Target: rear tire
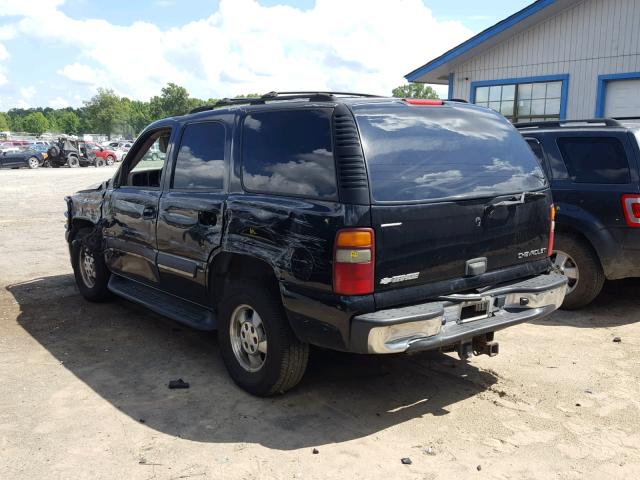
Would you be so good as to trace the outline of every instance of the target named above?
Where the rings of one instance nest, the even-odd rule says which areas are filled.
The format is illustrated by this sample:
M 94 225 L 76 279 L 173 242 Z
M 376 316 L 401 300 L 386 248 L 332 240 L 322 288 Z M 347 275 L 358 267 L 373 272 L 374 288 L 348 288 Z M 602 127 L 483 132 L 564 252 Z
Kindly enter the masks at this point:
M 98 168 L 104 167 L 106 164 L 105 160 L 101 158 L 96 158 L 95 161 L 95 167 Z
M 80 166 L 80 163 L 78 157 L 71 155 L 73 156 L 69 156 L 67 160 L 67 163 L 70 168 L 76 168 Z
M 258 285 L 246 280 L 236 282 L 229 293 L 225 295 L 220 305 L 220 325 L 218 339 L 223 360 L 230 375 L 237 385 L 253 395 L 266 396 L 285 392 L 299 383 L 306 369 L 309 353 L 309 345 L 297 339 L 289 324 L 277 291 L 264 285 Z
M 566 274 L 569 279 L 569 287 L 561 308 L 567 310 L 582 308 L 592 302 L 601 292 L 605 279 L 604 273 L 598 257 L 590 245 L 577 235 L 558 233 L 554 243 L 553 262 L 560 271 Z
M 28 167 L 31 169 L 36 169 L 40 166 L 39 161 L 37 157 L 30 157 L 28 160 Z
M 92 302 L 103 302 L 111 298 L 111 294 L 107 287 L 110 277 L 110 273 L 107 267 L 100 249 L 99 241 L 91 238 L 92 229 L 86 228 L 78 231 L 72 243 L 71 256 L 75 280 L 81 295 L 86 299 Z

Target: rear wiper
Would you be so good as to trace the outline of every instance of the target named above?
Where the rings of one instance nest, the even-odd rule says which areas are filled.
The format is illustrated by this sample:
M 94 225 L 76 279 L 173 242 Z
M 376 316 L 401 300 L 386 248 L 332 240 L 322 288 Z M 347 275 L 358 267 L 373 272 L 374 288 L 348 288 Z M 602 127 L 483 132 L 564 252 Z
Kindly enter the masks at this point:
M 538 198 L 547 196 L 545 192 L 523 192 L 520 194 L 514 195 L 509 199 L 500 201 L 496 203 L 491 203 L 485 206 L 485 211 L 490 210 L 496 207 L 507 206 L 512 206 L 522 204 L 524 204 L 528 198 Z

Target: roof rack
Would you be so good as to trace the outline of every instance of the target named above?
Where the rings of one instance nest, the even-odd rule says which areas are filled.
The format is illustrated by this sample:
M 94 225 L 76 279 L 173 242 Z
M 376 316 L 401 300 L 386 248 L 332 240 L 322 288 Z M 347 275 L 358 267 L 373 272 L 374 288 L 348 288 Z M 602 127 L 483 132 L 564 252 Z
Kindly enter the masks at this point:
M 248 97 L 226 98 L 219 100 L 215 104 L 198 107 L 188 112 L 191 114 L 226 106 L 239 105 L 250 105 L 263 104 L 269 101 L 279 101 L 301 99 L 306 99 L 310 101 L 331 101 L 340 96 L 345 97 L 352 97 L 375 98 L 380 97 L 376 95 L 348 92 L 318 91 L 289 91 L 279 92 L 271 91 L 259 97 Z
M 463 99 L 456 98 L 453 98 L 449 99 L 444 99 L 447 101 L 462 103 L 470 103 L 467 100 Z
M 635 120 L 640 120 L 640 116 L 626 116 L 624 117 L 613 117 L 613 119 L 618 121 Z
M 520 129 L 547 128 L 548 127 L 561 127 L 573 124 L 587 124 L 590 126 L 595 126 L 604 124 L 605 126 L 616 127 L 621 127 L 622 125 L 616 119 L 608 118 L 597 118 L 595 119 L 581 119 L 571 120 L 549 121 L 545 121 L 525 123 L 515 123 L 514 126 Z

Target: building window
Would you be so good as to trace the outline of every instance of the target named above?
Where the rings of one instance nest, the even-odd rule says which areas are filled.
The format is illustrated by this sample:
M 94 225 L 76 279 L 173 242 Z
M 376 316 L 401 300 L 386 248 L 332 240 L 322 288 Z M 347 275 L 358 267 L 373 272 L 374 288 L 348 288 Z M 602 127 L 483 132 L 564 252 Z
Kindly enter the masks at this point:
M 544 82 L 498 85 L 477 87 L 475 93 L 475 104 L 488 107 L 500 113 L 513 122 L 527 122 L 549 120 L 559 120 L 561 113 L 562 81 L 555 81 L 551 82 Z

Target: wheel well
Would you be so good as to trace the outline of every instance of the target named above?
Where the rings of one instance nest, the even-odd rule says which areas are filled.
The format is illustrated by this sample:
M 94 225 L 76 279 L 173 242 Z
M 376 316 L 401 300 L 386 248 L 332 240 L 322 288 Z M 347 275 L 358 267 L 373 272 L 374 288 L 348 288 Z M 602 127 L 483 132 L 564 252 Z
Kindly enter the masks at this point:
M 95 226 L 91 221 L 82 219 L 73 219 L 71 226 L 71 234 L 68 241 L 72 242 L 77 232 L 85 228 L 93 229 Z
M 602 260 L 597 250 L 593 245 L 589 239 L 581 232 L 565 225 L 560 227 L 556 226 L 556 235 L 562 234 L 569 235 L 573 236 L 584 242 L 593 252 L 598 260 L 602 267 Z
M 224 252 L 219 254 L 215 257 L 211 266 L 209 280 L 210 291 L 212 292 L 212 302 L 215 307 L 234 281 L 241 279 L 246 279 L 257 280 L 263 283 L 266 288 L 273 288 L 278 289 L 278 281 L 272 266 L 266 262 L 257 258 L 245 255 Z

